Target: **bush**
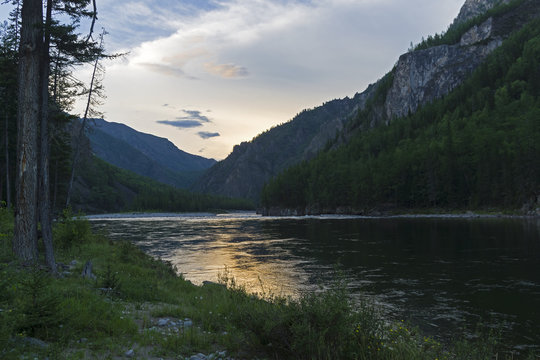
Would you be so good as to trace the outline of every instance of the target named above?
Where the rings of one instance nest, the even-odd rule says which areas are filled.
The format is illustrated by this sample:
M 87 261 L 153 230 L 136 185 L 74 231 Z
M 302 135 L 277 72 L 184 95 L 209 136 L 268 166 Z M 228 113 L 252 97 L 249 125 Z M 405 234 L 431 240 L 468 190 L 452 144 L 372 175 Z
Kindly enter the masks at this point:
M 83 219 L 81 214 L 74 217 L 70 209 L 64 209 L 62 216 L 55 225 L 53 229 L 53 237 L 56 246 L 62 249 L 67 250 L 71 248 L 75 245 L 79 246 L 88 241 L 91 235 L 90 223 L 85 219 Z
M 4 202 L 0 202 L 0 260 L 3 261 L 3 260 L 8 261 L 13 258 L 11 244 L 11 239 L 13 235 L 14 223 L 14 219 L 12 210 L 5 207 Z

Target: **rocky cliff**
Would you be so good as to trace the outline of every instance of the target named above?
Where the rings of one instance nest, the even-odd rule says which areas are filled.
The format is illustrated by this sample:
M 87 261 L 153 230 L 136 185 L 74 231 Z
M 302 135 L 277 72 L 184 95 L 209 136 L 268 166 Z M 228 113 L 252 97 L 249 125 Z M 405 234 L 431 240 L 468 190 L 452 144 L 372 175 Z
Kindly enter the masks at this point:
M 384 109 L 387 121 L 393 118 L 403 116 L 416 111 L 419 106 L 432 101 L 447 94 L 466 79 L 486 58 L 493 51 L 502 44 L 503 39 L 529 21 L 540 16 L 540 0 L 525 0 L 518 6 L 503 14 L 489 18 L 479 25 L 475 25 L 463 34 L 457 44 L 436 46 L 423 50 L 411 52 L 401 56 L 394 70 L 394 81 L 387 95 Z M 496 1 L 482 0 L 468 0 L 465 4 L 461 16 L 465 17 L 487 7 Z
M 384 125 L 393 119 L 415 111 L 422 105 L 447 94 L 466 79 L 502 42 L 509 34 L 530 20 L 540 16 L 540 0 L 523 0 L 506 12 L 487 18 L 481 23 L 466 29 L 456 43 L 444 44 L 407 53 L 401 56 L 391 74 L 351 99 L 334 100 L 314 109 L 304 111 L 291 121 L 268 131 L 252 140 L 235 147 L 229 157 L 215 165 L 199 180 L 194 189 L 198 191 L 257 200 L 264 183 L 291 165 L 312 157 L 340 134 L 346 140 L 351 129 Z M 453 24 L 464 23 L 500 3 L 509 1 L 487 0 L 467 0 Z M 370 103 L 369 113 L 362 120 L 358 114 L 365 108 Z M 351 118 L 361 122 L 352 126 Z M 377 98 L 380 89 L 386 92 Z
M 455 25 L 463 23 L 483 14 L 490 9 L 497 5 L 501 3 L 505 4 L 510 2 L 510 0 L 466 0 L 454 22 L 453 25 Z

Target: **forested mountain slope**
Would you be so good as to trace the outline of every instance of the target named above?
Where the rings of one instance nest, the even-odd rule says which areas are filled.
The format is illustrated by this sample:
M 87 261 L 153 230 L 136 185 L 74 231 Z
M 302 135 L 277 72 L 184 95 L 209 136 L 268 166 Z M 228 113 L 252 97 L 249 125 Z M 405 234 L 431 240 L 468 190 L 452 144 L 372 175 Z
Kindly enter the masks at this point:
M 216 161 L 187 153 L 179 149 L 167 139 L 139 132 L 123 124 L 108 122 L 102 119 L 93 119 L 89 122 L 90 126 L 88 134 L 91 143 L 91 147 L 95 155 L 109 163 L 119 167 L 153 179 L 160 182 L 181 188 L 187 188 L 207 169 L 214 165 Z
M 194 188 L 199 191 L 258 200 L 263 184 L 291 165 L 310 159 L 322 149 L 347 143 L 356 131 L 364 131 L 389 124 L 392 120 L 416 111 L 421 106 L 447 94 L 465 81 L 508 36 L 533 18 L 540 16 L 540 2 L 536 0 L 497 1 L 493 0 L 467 0 L 460 15 L 446 33 L 429 37 L 426 41 L 416 46 L 415 50 L 401 56 L 394 69 L 363 92 L 349 99 L 334 100 L 314 109 L 304 111 L 289 122 L 265 132 L 252 140 L 238 145 L 228 157 L 211 168 L 196 184 Z
M 269 214 L 291 213 L 296 214 L 330 212 L 364 213 L 395 208 L 441 207 L 446 208 L 520 208 L 529 213 L 540 213 L 540 20 L 536 19 L 515 33 L 493 52 L 465 83 L 443 98 L 420 108 L 416 113 L 399 119 L 393 119 L 388 125 L 357 132 L 346 145 L 331 151 L 321 153 L 313 160 L 288 169 L 268 184 L 263 191 L 263 203 Z M 355 122 L 362 123 L 371 115 L 367 112 L 360 112 Z
M 251 141 L 236 145 L 229 156 L 215 165 L 198 180 L 193 189 L 198 191 L 235 197 L 241 197 L 255 200 L 259 198 L 262 187 L 266 181 L 286 168 L 308 158 L 312 157 L 330 140 L 342 129 L 345 122 L 356 109 L 364 104 L 367 98 L 366 94 L 358 94 L 352 99 L 347 98 L 331 101 L 314 109 L 304 111 L 299 114 L 291 121 L 262 133 Z
M 146 177 L 141 176 L 132 172 L 112 165 L 94 156 L 84 158 L 75 181 L 71 205 L 74 210 L 90 214 L 133 211 L 188 212 L 212 211 L 217 210 L 248 210 L 254 207 L 249 201 L 195 193 L 169 186 Z

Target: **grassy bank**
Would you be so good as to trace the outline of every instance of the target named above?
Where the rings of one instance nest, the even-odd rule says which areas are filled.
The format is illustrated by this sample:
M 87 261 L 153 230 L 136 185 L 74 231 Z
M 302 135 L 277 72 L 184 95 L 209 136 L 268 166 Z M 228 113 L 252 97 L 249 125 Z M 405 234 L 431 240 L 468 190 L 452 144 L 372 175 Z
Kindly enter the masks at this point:
M 474 341 L 461 340 L 445 346 L 423 335 L 405 322 L 386 321 L 380 317 L 376 308 L 369 303 L 355 304 L 351 302 L 343 284 L 338 281 L 327 291 L 317 294 L 309 294 L 297 300 L 277 298 L 267 294 L 265 301 L 246 293 L 225 270 L 220 277 L 221 284 L 209 284 L 199 287 L 179 277 L 170 265 L 151 258 L 128 242 L 113 242 L 99 234 L 91 234 L 88 221 L 69 217 L 56 224 L 54 234 L 58 262 L 64 264 L 61 277 L 54 278 L 38 267 L 24 268 L 14 260 L 11 252 L 12 214 L 0 208 L 0 358 L 5 359 L 121 359 L 126 358 L 149 359 L 183 359 L 201 353 L 199 358 L 276 359 L 491 359 L 497 354 L 499 359 L 512 358 L 512 354 L 500 352 L 495 336 L 482 337 Z M 82 278 L 81 273 L 87 260 L 92 262 L 95 279 Z

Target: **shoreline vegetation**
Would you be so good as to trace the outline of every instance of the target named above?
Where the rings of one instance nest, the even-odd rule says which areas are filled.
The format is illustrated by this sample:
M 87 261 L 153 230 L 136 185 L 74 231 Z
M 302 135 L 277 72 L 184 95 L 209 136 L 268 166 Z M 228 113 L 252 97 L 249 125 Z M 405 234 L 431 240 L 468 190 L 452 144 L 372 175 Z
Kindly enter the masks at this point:
M 196 286 L 186 280 L 168 263 L 152 258 L 134 245 L 124 241 L 112 241 L 102 234 L 91 233 L 88 219 L 73 216 L 68 212 L 55 223 L 54 238 L 60 272 L 59 277 L 53 277 L 41 267 L 29 268 L 14 260 L 11 250 L 13 214 L 5 208 L 0 208 L 0 359 L 131 359 L 417 359 L 538 359 L 534 354 L 519 354 L 511 349 L 511 344 L 499 344 L 497 332 L 480 330 L 474 339 L 446 339 L 441 342 L 425 335 L 403 320 L 382 318 L 376 306 L 368 302 L 353 303 L 339 278 L 325 291 L 306 294 L 297 299 L 281 298 L 268 293 L 250 294 L 224 268 L 219 283 L 206 282 L 203 286 Z
M 291 208 L 271 207 L 257 209 L 257 214 L 264 216 L 283 217 L 290 216 L 294 217 L 311 216 L 342 216 L 366 218 L 394 218 L 398 217 L 407 218 L 426 218 L 430 217 L 447 218 L 486 218 L 490 217 L 495 218 L 503 217 L 524 218 L 540 218 L 540 207 L 528 209 L 488 209 L 484 210 L 454 209 L 453 210 L 436 208 L 411 209 L 381 208 L 375 208 L 367 210 L 360 210 L 347 207 L 343 207 L 330 210 L 323 210 L 307 208 Z

